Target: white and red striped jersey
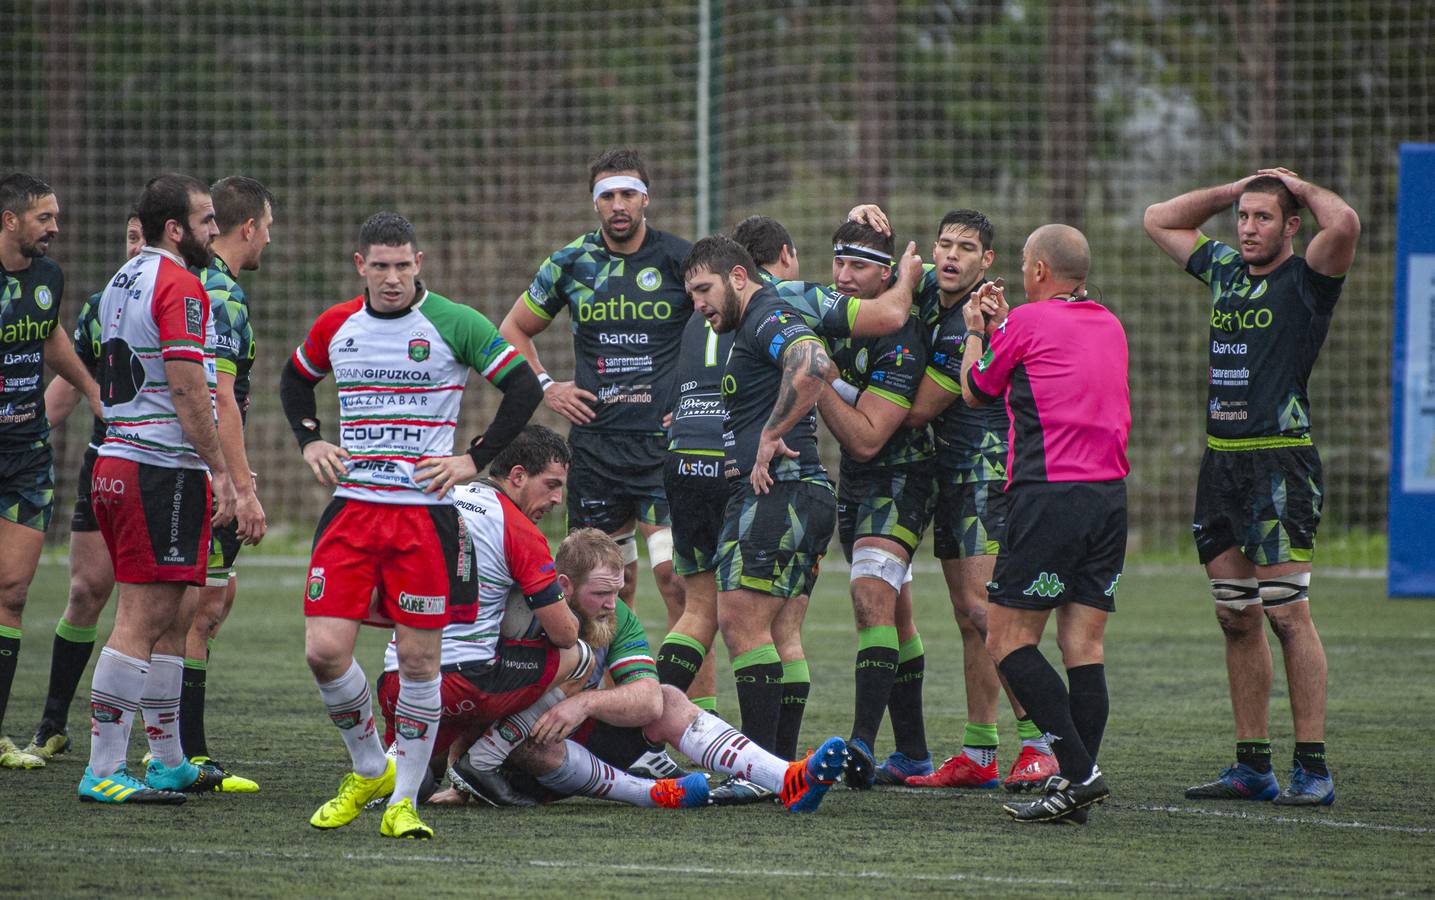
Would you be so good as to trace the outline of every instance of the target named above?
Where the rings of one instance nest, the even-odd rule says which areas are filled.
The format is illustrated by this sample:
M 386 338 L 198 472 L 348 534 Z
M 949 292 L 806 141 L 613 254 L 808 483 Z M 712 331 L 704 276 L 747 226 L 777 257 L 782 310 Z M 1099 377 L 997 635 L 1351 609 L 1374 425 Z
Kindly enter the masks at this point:
M 548 542 L 535 523 L 492 483 L 481 480 L 453 489 L 454 499 L 472 540 L 479 591 L 479 610 L 474 624 L 451 624 L 444 628 L 441 661 L 443 665 L 483 663 L 494 659 L 503 618 L 511 591 L 520 593 L 532 610 L 563 600 Z M 396 644 L 391 639 L 385 654 L 385 671 L 398 671 Z
M 340 407 L 340 445 L 351 454 L 347 473 L 340 480 L 335 496 L 385 503 L 440 505 L 453 503 L 450 497 L 425 494 L 414 478 L 415 467 L 425 459 L 451 455 L 463 389 L 471 368 L 495 384 L 524 361 L 483 314 L 420 287 L 418 300 L 404 311 L 391 316 L 372 312 L 362 295 L 329 308 L 317 318 L 304 342 L 292 355 L 299 374 L 316 383 L 331 371 L 335 377 Z
M 214 351 L 215 334 L 207 292 L 199 280 L 177 256 L 159 248 L 145 247 L 113 277 L 100 296 L 98 316 L 101 348 L 98 375 L 107 433 L 97 453 L 170 468 L 207 469 L 181 427 L 165 372 L 165 362 L 182 361 L 203 365 L 210 396 L 211 417 L 215 410 L 216 375 Z

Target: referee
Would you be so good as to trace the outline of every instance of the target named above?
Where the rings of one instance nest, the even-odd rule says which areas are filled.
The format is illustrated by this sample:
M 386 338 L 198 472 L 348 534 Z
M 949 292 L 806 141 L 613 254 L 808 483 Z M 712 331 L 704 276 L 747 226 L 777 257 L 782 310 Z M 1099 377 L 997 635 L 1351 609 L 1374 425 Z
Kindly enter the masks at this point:
M 1061 773 L 1048 778 L 1042 798 L 1003 807 L 1015 820 L 1085 822 L 1087 809 L 1110 794 L 1096 760 L 1108 713 L 1103 637 L 1124 562 L 1127 534 L 1125 475 L 1130 471 L 1125 452 L 1131 424 L 1126 336 L 1117 316 L 1085 295 L 1090 253 L 1085 235 L 1068 225 L 1048 224 L 1031 233 L 1023 249 L 1021 273 L 1028 302 L 1008 315 L 1001 288 L 985 284 L 963 308 L 968 330 L 961 377 L 964 401 L 975 407 L 1004 397 L 1011 419 L 1007 472 L 1008 538 L 997 558 L 990 593 L 987 647 L 1002 674 L 1037 726 L 1049 736 Z M 1056 610 L 1058 638 L 1068 676 L 1066 685 L 1037 648 L 1051 610 Z M 989 334 L 990 348 L 981 356 L 981 342 Z

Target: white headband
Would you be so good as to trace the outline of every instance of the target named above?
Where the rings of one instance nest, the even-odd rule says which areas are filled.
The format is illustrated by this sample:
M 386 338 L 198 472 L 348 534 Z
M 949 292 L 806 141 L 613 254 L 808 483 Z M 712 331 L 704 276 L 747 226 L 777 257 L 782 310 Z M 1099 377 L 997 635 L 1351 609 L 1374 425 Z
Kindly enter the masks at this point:
M 596 183 L 593 188 L 593 200 L 596 204 L 601 194 L 612 191 L 627 189 L 635 190 L 648 196 L 648 189 L 646 185 L 640 178 L 624 175 L 615 175 L 603 178 Z

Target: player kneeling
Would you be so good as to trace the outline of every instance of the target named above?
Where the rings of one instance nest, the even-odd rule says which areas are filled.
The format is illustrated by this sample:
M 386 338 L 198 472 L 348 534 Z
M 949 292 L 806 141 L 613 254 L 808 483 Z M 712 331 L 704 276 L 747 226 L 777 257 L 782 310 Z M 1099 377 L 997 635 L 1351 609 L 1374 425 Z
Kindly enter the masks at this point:
M 764 750 L 725 721 L 694 706 L 677 688 L 659 685 L 648 644 L 639 620 L 617 598 L 623 575 L 621 551 L 609 536 L 595 529 L 579 529 L 563 540 L 555 559 L 559 582 L 569 603 L 583 621 L 582 639 L 591 645 L 599 665 L 578 692 L 550 691 L 539 704 L 493 725 L 449 771 L 457 790 L 495 803 L 485 788 L 510 753 L 510 765 L 537 777 L 538 785 L 559 796 L 583 795 L 644 806 L 690 807 L 707 805 L 707 779 L 702 773 L 657 781 L 631 775 L 623 769 L 647 749 L 647 742 L 671 744 L 705 767 L 726 774 L 737 774 L 778 794 L 786 806 L 796 812 L 814 811 L 845 764 L 846 744 L 840 737 L 832 737 L 807 758 L 790 763 Z M 611 675 L 614 687 L 599 690 L 604 670 Z M 434 798 L 436 802 L 457 799 L 451 794 Z

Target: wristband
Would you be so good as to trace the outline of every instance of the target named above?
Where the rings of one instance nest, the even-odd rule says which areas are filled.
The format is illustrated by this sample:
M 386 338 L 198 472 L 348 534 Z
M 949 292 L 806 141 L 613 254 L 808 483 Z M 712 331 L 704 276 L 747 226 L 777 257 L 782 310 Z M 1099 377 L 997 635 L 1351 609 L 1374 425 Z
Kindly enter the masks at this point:
M 830 385 L 843 401 L 850 405 L 854 406 L 857 404 L 860 393 L 859 389 L 855 386 L 838 377 Z
M 540 385 L 541 390 L 545 392 L 555 384 L 555 382 L 553 378 L 545 372 L 537 374 L 537 379 Z
M 985 344 L 986 336 L 983 332 L 968 329 L 963 338 L 963 342 L 964 342 L 972 337 L 976 337 L 984 342 Z

